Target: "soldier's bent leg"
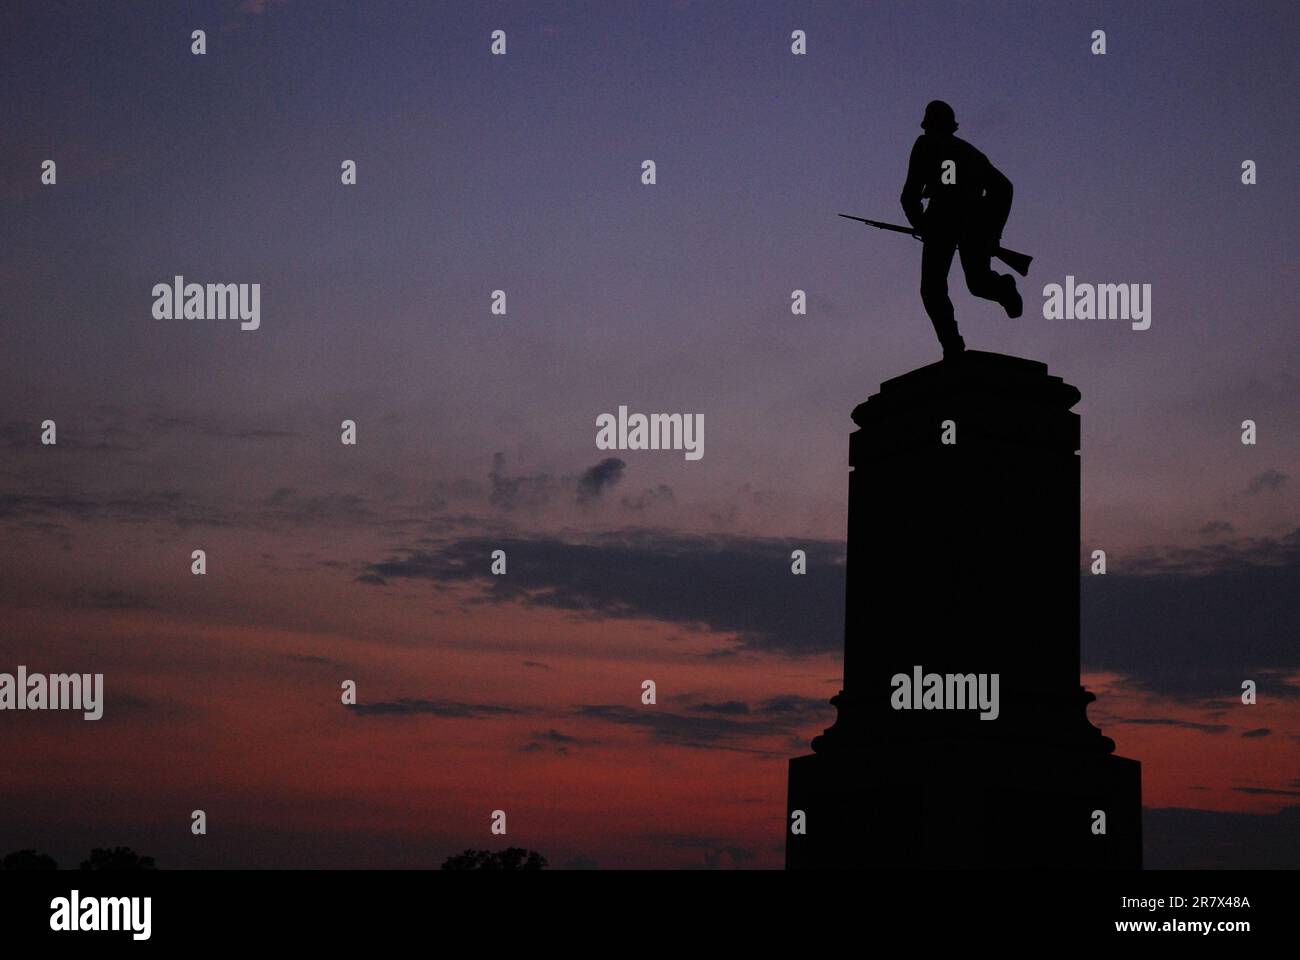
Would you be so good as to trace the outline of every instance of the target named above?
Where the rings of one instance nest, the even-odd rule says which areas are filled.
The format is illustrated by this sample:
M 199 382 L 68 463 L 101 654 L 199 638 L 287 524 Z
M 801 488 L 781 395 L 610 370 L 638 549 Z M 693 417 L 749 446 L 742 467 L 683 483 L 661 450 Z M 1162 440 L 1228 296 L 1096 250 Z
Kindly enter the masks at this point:
M 941 344 L 945 350 L 960 349 L 961 340 L 954 317 L 953 306 L 948 295 L 947 278 L 956 248 L 955 242 L 937 238 L 926 240 L 923 245 L 921 279 L 921 295 L 924 306 Z
M 979 241 L 965 241 L 960 246 L 960 259 L 968 288 L 972 295 L 999 303 L 1011 318 L 1021 316 L 1023 303 L 1016 286 L 1014 277 L 1009 274 L 1000 274 L 991 269 L 990 262 L 994 248 L 992 244 Z

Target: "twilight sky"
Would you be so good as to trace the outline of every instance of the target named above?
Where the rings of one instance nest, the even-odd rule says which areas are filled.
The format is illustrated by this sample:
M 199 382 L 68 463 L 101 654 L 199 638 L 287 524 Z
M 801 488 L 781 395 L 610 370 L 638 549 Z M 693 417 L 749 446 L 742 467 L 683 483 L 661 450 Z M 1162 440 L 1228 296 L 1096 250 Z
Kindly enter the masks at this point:
M 558 866 L 779 866 L 787 760 L 831 721 L 840 672 L 848 413 L 886 380 L 940 356 L 918 295 L 920 245 L 836 218 L 837 211 L 897 221 L 906 160 L 926 101 L 948 99 L 967 137 L 1016 184 L 1006 243 L 1036 256 L 1018 321 L 949 282 L 969 346 L 1034 358 L 1082 390 L 1083 550 L 1106 549 L 1110 573 L 1084 579 L 1083 654 L 1095 722 L 1144 768 L 1148 865 L 1296 865 L 1300 787 L 1300 342 L 1296 322 L 1297 13 L 1294 4 L 586 3 L 352 3 L 234 0 L 190 4 L 8 4 L 0 15 L 0 530 L 0 670 L 105 672 L 105 719 L 0 713 L 0 852 L 35 845 L 71 866 L 94 845 L 128 843 L 166 866 L 430 866 L 465 846 L 491 846 L 489 811 L 507 810 L 511 842 L 541 850 Z M 704 459 L 630 450 L 600 471 L 594 418 L 618 409 L 704 414 Z M 261 329 L 242 333 L 236 320 L 154 320 L 151 288 L 180 274 L 189 281 L 261 283 Z M 1151 329 L 1113 320 L 1044 320 L 1042 287 L 1065 280 L 1152 284 Z M 490 550 L 508 551 L 508 577 L 486 576 Z M 793 548 L 809 550 L 809 576 L 789 576 Z M 207 810 L 210 835 L 190 837 L 189 811 Z M 358 682 L 359 708 L 339 705 L 341 680 Z M 1239 704 L 1240 680 L 1260 682 L 1260 704 Z M 661 691 L 654 712 L 638 702 L 646 677 Z M 208 576 L 190 576 L 192 549 L 208 551 Z M 340 420 L 358 422 L 358 445 L 339 444 Z M 793 289 L 809 292 L 808 316 L 790 314 Z M 507 56 L 488 54 L 493 29 L 507 31 Z M 58 421 L 58 446 L 39 444 L 44 419 Z M 807 31 L 808 55 L 790 55 L 791 30 Z M 488 312 L 493 289 L 507 291 L 508 315 Z M 342 160 L 357 161 L 358 185 L 340 184 Z M 40 185 L 42 160 L 57 161 L 58 184 Z M 1089 54 L 1092 30 L 1106 30 L 1107 55 Z M 190 54 L 190 31 L 202 28 L 208 54 Z M 1246 418 L 1258 423 L 1258 445 L 1239 442 Z M 640 184 L 644 159 L 657 162 L 657 185 Z M 1239 182 L 1245 159 L 1257 162 L 1258 185 Z

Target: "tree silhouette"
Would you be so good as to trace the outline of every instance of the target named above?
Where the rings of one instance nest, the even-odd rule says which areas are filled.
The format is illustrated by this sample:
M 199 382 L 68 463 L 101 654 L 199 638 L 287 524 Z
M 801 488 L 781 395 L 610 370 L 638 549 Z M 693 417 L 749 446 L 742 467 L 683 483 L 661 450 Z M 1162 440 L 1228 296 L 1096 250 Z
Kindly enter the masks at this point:
M 0 870 L 57 870 L 57 863 L 53 858 L 29 848 L 15 851 L 8 854 L 0 861 Z
M 153 870 L 157 868 L 153 857 L 141 857 L 128 847 L 115 847 L 110 849 L 96 848 L 92 850 L 89 859 L 80 864 L 80 870 Z
M 540 870 L 548 865 L 546 858 L 538 852 L 516 847 L 512 847 L 497 852 L 467 849 L 463 853 L 448 857 L 440 867 L 444 870 Z

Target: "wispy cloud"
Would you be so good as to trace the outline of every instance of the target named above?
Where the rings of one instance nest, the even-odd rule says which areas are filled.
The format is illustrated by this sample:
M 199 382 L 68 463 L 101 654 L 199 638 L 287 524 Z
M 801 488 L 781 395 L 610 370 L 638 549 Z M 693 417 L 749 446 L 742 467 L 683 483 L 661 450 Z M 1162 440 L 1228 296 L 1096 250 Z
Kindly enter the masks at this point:
M 1207 724 L 1184 720 L 1164 718 L 1150 718 L 1128 717 L 1114 719 L 1109 722 L 1115 724 L 1147 725 L 1156 726 L 1167 726 L 1194 730 L 1209 734 L 1224 734 L 1229 728 L 1226 724 Z
M 842 649 L 843 547 L 839 543 L 725 536 L 700 537 L 637 529 L 596 536 L 585 542 L 567 542 L 554 538 L 467 538 L 429 549 L 407 549 L 388 560 L 366 565 L 357 579 L 374 584 L 400 580 L 427 580 L 441 584 L 475 582 L 484 588 L 486 602 L 530 604 L 612 618 L 645 618 L 697 626 L 732 635 L 743 648 L 799 655 Z M 790 572 L 790 552 L 796 546 L 808 552 L 809 573 L 798 577 Z M 494 549 L 507 551 L 509 575 L 491 576 L 488 560 Z
M 398 698 L 392 701 L 371 703 L 359 703 L 350 708 L 354 713 L 364 716 L 409 716 L 426 715 L 447 718 L 476 719 L 486 719 L 527 713 L 525 709 L 498 705 L 465 703 L 453 701 Z
M 1255 496 L 1268 491 L 1280 489 L 1288 479 L 1287 475 L 1273 469 L 1268 469 L 1254 476 L 1249 482 L 1245 491 L 1247 495 Z
M 833 711 L 826 701 L 792 695 L 766 699 L 752 705 L 741 701 L 707 702 L 684 705 L 684 712 L 656 706 L 632 707 L 621 705 L 584 705 L 577 708 L 577 715 L 586 719 L 647 730 L 653 740 L 677 746 L 769 753 L 752 745 L 757 739 L 776 736 L 787 738 L 805 729 L 810 723 L 821 722 L 828 724 L 833 718 Z
M 1252 680 L 1272 697 L 1300 698 L 1300 689 L 1287 683 L 1286 678 L 1300 671 L 1300 603 L 1300 528 L 1283 537 L 1235 540 L 1201 547 L 1152 550 L 1124 561 L 1123 568 L 1139 572 L 1082 577 L 1082 647 L 1084 664 L 1091 671 L 1124 673 L 1148 691 L 1185 700 L 1212 701 L 1240 695 L 1243 680 Z

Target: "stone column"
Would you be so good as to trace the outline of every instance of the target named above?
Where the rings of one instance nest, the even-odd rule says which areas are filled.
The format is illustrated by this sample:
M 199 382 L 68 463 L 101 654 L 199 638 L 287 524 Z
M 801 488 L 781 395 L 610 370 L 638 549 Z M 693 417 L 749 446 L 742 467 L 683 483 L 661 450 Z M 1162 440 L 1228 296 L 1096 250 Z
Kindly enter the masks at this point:
M 971 350 L 957 360 L 932 364 L 891 380 L 852 413 L 859 429 L 851 435 L 844 676 L 836 723 L 813 742 L 814 755 L 790 761 L 790 803 L 807 805 L 808 835 L 787 838 L 788 867 L 882 863 L 925 866 L 1054 865 L 1140 866 L 1140 764 L 1111 755 L 1115 744 L 1089 723 L 1085 707 L 1094 698 L 1080 686 L 1079 633 L 1080 496 L 1078 391 L 1034 361 Z M 996 712 L 963 701 L 983 678 L 986 695 L 996 674 Z M 922 693 L 934 675 L 944 682 L 930 709 L 922 708 Z M 858 844 L 863 831 L 892 833 L 890 842 Z M 1106 834 L 1092 833 L 1093 808 L 1106 813 Z M 923 678 L 922 690 L 903 689 L 899 677 Z M 899 826 L 915 841 L 900 844 Z M 862 823 L 864 815 L 894 822 Z M 841 834 L 839 845 L 819 831 Z

